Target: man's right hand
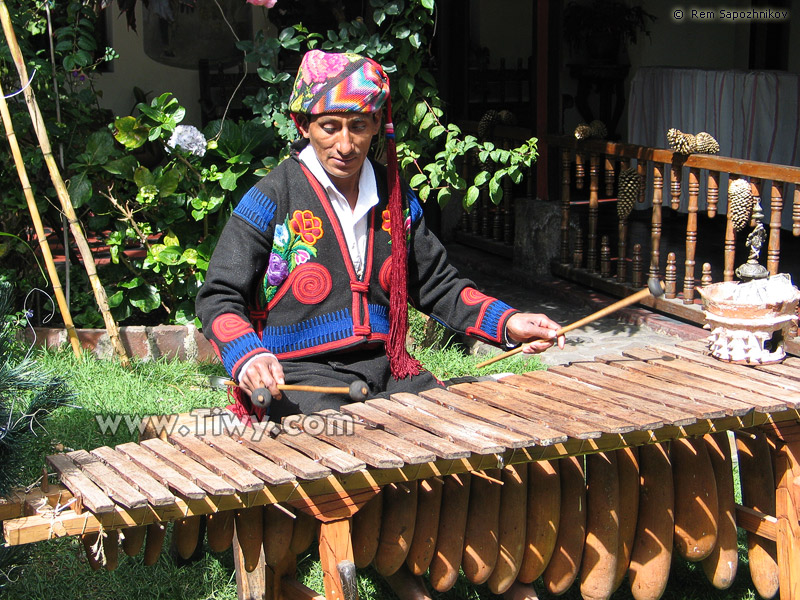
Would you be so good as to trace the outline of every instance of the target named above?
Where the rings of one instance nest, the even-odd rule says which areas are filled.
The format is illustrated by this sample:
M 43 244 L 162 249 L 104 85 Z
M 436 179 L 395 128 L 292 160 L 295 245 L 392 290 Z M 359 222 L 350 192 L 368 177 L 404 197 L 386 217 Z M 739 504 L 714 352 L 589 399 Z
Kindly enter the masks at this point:
M 281 392 L 278 388 L 278 384 L 285 384 L 284 375 L 282 367 L 277 358 L 271 354 L 263 354 L 251 360 L 244 370 L 240 373 L 239 380 L 239 385 L 249 396 L 258 388 L 267 388 L 271 394 L 273 398 L 278 399 L 281 397 Z

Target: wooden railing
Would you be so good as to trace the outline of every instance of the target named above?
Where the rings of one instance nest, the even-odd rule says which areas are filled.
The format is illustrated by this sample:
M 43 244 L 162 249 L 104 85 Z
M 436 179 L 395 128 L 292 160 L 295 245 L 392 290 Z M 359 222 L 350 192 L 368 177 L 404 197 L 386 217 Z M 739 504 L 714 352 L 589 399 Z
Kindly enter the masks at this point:
M 594 140 L 579 141 L 567 136 L 542 136 L 542 141 L 561 152 L 561 245 L 558 259 L 552 267 L 556 274 L 616 295 L 626 295 L 645 284 L 647 277 L 657 277 L 667 284 L 664 298 L 649 301 L 655 308 L 697 322 L 703 319 L 696 295 L 696 285 L 733 280 L 736 265 L 747 260 L 745 240 L 751 228 L 736 234 L 727 209 L 722 215 L 720 197 L 726 198 L 727 180 L 738 178 L 749 180 L 753 195 L 761 199 L 768 240 L 759 257 L 770 273 L 788 272 L 796 282 L 800 273 L 800 217 L 800 168 L 710 155 L 680 155 L 668 150 Z M 630 218 L 619 218 L 615 209 L 617 177 L 620 169 L 632 166 L 648 181 Z M 632 227 L 639 235 L 631 235 Z
M 514 250 L 515 220 L 515 199 L 521 197 L 533 197 L 534 173 L 528 173 L 516 187 L 507 176 L 503 182 L 503 199 L 496 206 L 489 198 L 488 186 L 484 186 L 476 203 L 469 211 L 463 211 L 455 235 L 457 241 L 501 256 L 512 257 Z M 491 131 L 487 141 L 491 141 L 498 148 L 509 149 L 519 146 L 533 136 L 531 130 L 521 127 L 497 125 Z M 481 164 L 476 153 L 464 157 L 461 168 L 465 181 L 472 181 L 479 170 L 493 170 L 491 164 Z M 468 121 L 460 124 L 464 133 L 478 136 L 478 122 Z M 535 170 L 535 164 L 531 170 Z

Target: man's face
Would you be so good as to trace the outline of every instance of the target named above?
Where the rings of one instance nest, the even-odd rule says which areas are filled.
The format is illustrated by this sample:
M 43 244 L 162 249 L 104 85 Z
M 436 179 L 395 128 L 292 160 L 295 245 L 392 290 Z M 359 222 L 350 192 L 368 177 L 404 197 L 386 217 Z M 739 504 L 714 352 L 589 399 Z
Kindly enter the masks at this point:
M 375 113 L 329 113 L 311 117 L 310 120 L 300 120 L 299 127 L 301 134 L 308 139 L 321 163 L 335 185 L 359 177 L 361 167 L 365 161 L 373 136 L 378 133 L 380 126 L 380 112 Z

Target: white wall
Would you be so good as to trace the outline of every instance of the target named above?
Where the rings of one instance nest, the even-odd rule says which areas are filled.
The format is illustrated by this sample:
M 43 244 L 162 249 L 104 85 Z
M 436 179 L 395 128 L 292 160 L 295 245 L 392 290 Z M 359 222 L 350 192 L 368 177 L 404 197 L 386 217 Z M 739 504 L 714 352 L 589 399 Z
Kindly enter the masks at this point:
M 171 92 L 186 109 L 186 116 L 183 122 L 200 126 L 199 84 L 197 70 L 173 67 L 162 64 L 153 60 L 146 55 L 143 46 L 143 33 L 144 21 L 142 3 L 138 2 L 135 9 L 138 34 L 128 30 L 124 15 L 120 15 L 115 3 L 110 4 L 106 11 L 110 44 L 120 56 L 113 64 L 113 71 L 101 74 L 95 86 L 103 93 L 100 102 L 101 107 L 112 110 L 115 115 L 120 116 L 130 114 L 136 102 L 133 92 L 135 86 L 149 93 L 150 100 L 165 92 Z M 254 28 L 271 27 L 264 19 L 266 12 L 258 9 L 252 11 Z M 207 3 L 212 0 L 200 0 Z

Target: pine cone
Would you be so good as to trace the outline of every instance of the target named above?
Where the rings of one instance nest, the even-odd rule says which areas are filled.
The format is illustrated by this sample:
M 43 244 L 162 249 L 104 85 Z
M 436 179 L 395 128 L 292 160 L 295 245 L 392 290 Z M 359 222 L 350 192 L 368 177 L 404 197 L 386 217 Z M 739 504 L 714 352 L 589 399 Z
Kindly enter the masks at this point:
M 745 179 L 736 179 L 729 182 L 728 193 L 728 208 L 731 220 L 735 231 L 739 232 L 745 229 L 749 225 L 753 208 L 753 200 L 750 185 Z
M 677 129 L 672 128 L 667 131 L 667 139 L 671 148 L 677 153 L 687 155 L 691 154 L 693 152 L 695 145 L 695 135 L 684 133 Z
M 478 138 L 480 142 L 486 141 L 491 134 L 493 128 L 499 119 L 499 113 L 495 110 L 488 110 L 481 119 L 478 126 Z
M 581 140 L 590 138 L 592 135 L 592 131 L 589 125 L 585 123 L 580 123 L 575 129 L 574 134 L 576 139 Z
M 513 126 L 517 124 L 517 119 L 515 115 L 511 110 L 503 110 L 499 111 L 498 116 L 499 120 L 501 124 L 509 126 Z
M 591 132 L 591 137 L 599 139 L 605 139 L 608 137 L 608 133 L 606 125 L 602 121 L 598 120 L 594 120 L 589 123 L 589 127 Z
M 717 154 L 720 150 L 719 144 L 715 138 L 706 132 L 699 132 L 695 137 L 694 153 Z
M 617 212 L 620 219 L 624 219 L 628 217 L 632 210 L 635 202 L 638 200 L 642 183 L 642 178 L 636 168 L 631 167 L 621 170 L 618 177 Z

